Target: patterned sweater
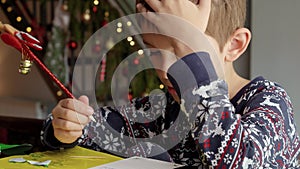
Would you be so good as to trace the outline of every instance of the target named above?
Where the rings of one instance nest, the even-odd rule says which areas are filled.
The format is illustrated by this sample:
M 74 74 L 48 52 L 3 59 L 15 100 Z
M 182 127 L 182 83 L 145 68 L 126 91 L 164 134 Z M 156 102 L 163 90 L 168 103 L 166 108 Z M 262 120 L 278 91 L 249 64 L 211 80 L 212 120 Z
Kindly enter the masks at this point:
M 168 71 L 169 78 L 181 99 L 180 105 L 168 94 L 159 93 L 143 98 L 134 99 L 128 104 L 121 107 L 101 107 L 93 114 L 98 122 L 91 122 L 84 128 L 82 137 L 72 144 L 63 144 L 54 137 L 52 125 L 52 115 L 46 120 L 41 134 L 41 138 L 44 145 L 52 149 L 66 148 L 78 145 L 99 151 L 103 151 L 125 157 L 137 155 L 172 161 L 178 163 L 183 164 L 191 168 L 299 168 L 297 158 L 300 151 L 300 142 L 294 119 L 293 107 L 285 90 L 277 84 L 261 77 L 257 77 L 244 87 L 230 100 L 226 83 L 218 78 L 207 53 L 200 52 L 188 55 L 175 63 Z

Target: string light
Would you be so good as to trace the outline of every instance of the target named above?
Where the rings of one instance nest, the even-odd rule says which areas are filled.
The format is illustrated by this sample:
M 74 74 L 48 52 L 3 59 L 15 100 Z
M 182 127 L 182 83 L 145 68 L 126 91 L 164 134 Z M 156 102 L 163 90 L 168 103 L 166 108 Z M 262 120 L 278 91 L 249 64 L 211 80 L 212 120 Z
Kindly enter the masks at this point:
M 120 22 L 118 22 L 117 25 L 117 27 L 121 28 L 122 27 L 122 23 Z
M 63 6 L 62 4 L 62 8 L 64 11 L 68 11 L 69 7 L 68 6 L 67 1 L 64 1 Z
M 26 30 L 29 34 L 32 30 L 32 28 L 31 27 L 27 27 Z
M 107 10 L 104 14 L 104 15 L 106 18 L 109 17 L 109 12 Z
M 134 40 L 133 42 L 132 40 L 130 43 L 131 46 L 134 46 L 135 44 Z
M 164 89 L 164 85 L 162 84 L 160 84 L 159 87 L 160 89 Z
M 130 35 L 128 38 L 127 36 L 127 41 L 129 41 L 129 42 L 133 40 L 133 39 Z
M 127 26 L 131 26 L 132 24 L 132 22 L 128 21 L 127 24 Z
M 122 32 L 122 28 L 117 28 L 117 32 L 120 33 Z
M 57 93 L 57 96 L 62 96 L 62 94 L 63 94 L 61 90 L 57 91 L 56 95 Z
M 144 53 L 144 52 L 141 48 L 139 51 L 138 49 L 138 54 L 141 55 L 145 54 Z
M 21 22 L 22 21 L 22 17 L 18 16 L 16 19 L 17 22 Z
M 122 24 L 123 23 L 119 22 L 117 24 L 118 29 L 117 27 L 117 32 L 120 33 L 122 32 Z
M 83 20 L 87 22 L 91 20 L 90 10 L 88 9 L 86 9 L 83 15 Z
M 94 0 L 93 4 L 94 2 L 94 5 L 98 6 L 96 5 L 99 5 L 99 1 L 98 0 Z
M 11 12 L 12 11 L 12 7 L 8 7 L 7 10 L 7 12 Z

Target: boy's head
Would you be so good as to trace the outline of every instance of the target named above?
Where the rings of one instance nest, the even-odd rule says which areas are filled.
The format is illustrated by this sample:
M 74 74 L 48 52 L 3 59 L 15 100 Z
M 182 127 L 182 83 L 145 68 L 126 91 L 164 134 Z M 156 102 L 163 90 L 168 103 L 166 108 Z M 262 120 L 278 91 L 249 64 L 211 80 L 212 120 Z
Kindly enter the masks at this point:
M 244 28 L 246 17 L 246 0 L 211 0 L 209 18 L 205 32 L 205 34 L 210 43 L 208 45 L 196 40 L 202 38 L 202 36 L 195 36 L 195 39 L 188 39 L 190 43 L 194 43 L 190 41 L 198 42 L 200 50 L 206 50 L 215 49 L 216 54 L 211 57 L 219 65 L 214 67 L 224 73 L 224 77 L 226 81 L 229 80 L 234 72 L 232 64 L 246 49 L 251 39 L 251 34 L 249 30 Z M 152 63 L 158 67 L 157 72 L 160 79 L 165 85 L 172 89 L 172 86 L 167 76 L 167 71 L 172 64 L 178 59 L 162 51 L 168 51 L 177 55 L 180 50 L 191 52 L 187 48 L 191 48 L 185 44 L 179 44 L 183 46 L 174 45 L 174 41 L 170 42 L 170 37 L 154 33 L 152 34 L 143 34 L 142 36 L 143 40 L 148 47 L 157 49 L 162 52 L 158 55 L 150 58 Z M 150 23 L 146 21 L 141 23 L 141 27 L 146 30 L 148 27 L 152 27 L 154 26 Z M 189 0 L 198 5 L 200 10 L 200 5 L 205 6 L 200 2 L 204 0 Z M 187 37 L 191 36 L 192 31 L 181 29 L 184 31 L 178 32 L 180 34 L 189 32 Z M 195 16 L 195 21 L 194 18 L 188 18 L 195 22 L 199 21 L 197 19 L 202 16 Z M 185 14 L 190 15 L 187 13 L 181 13 L 180 9 L 174 7 L 181 15 Z M 178 96 L 169 91 L 177 101 Z M 172 26 L 171 30 L 176 27 L 176 20 Z M 179 57 L 185 56 L 185 54 L 179 53 Z M 184 12 L 188 12 L 190 10 L 186 8 Z M 178 39 L 184 42 L 186 39 Z M 179 29 L 174 29 L 175 33 Z M 188 6 L 182 6 L 183 8 Z M 175 44 L 180 41 L 176 41 Z M 234 82 L 237 79 L 233 79 Z M 188 24 L 187 27 L 189 29 Z M 199 29 L 201 29 L 200 25 Z
M 210 36 L 214 38 L 218 42 L 220 50 L 222 52 L 223 48 L 227 41 L 234 31 L 240 28 L 244 27 L 246 19 L 247 8 L 246 1 L 248 0 L 212 0 L 211 10 L 208 24 L 207 29 L 205 33 Z M 149 11 L 153 11 L 149 5 L 144 1 L 146 0 L 137 0 L 136 3 L 142 3 Z M 200 0 L 188 0 L 196 4 L 198 4 Z
M 220 51 L 222 51 L 225 44 L 234 31 L 240 28 L 244 27 L 245 22 L 246 18 L 246 0 L 212 0 L 211 11 L 207 29 L 205 33 L 216 39 L 216 40 L 219 44 Z

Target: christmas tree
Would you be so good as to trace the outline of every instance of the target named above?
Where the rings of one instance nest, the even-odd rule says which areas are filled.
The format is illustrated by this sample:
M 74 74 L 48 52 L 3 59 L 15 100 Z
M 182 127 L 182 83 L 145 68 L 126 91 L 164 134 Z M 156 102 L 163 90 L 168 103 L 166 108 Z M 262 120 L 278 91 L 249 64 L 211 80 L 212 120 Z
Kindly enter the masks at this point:
M 48 42 L 45 61 L 49 67 L 60 79 L 64 84 L 70 87 L 73 87 L 81 84 L 72 84 L 72 74 L 75 62 L 85 42 L 98 30 L 104 27 L 109 23 L 119 18 L 123 15 L 134 13 L 134 1 L 126 1 L 122 0 L 116 1 L 103 1 L 95 0 L 91 1 L 71 0 L 59 1 L 56 10 L 51 33 L 51 37 Z M 135 66 L 139 66 L 143 67 L 144 62 L 142 58 L 145 57 L 139 44 L 135 41 L 135 37 L 130 36 L 118 43 L 114 45 L 114 39 L 108 35 L 99 39 L 95 39 L 91 52 L 97 53 L 101 53 L 103 49 L 103 45 L 112 47 L 101 61 L 101 65 L 98 71 L 98 76 L 96 80 L 96 93 L 98 101 L 103 102 L 111 100 L 111 92 L 113 86 L 111 80 L 119 64 L 130 55 L 135 52 L 137 53 L 135 59 L 126 62 L 128 67 Z M 133 97 L 141 97 L 148 94 L 152 90 L 158 88 L 163 89 L 163 87 L 156 76 L 154 70 L 146 70 L 137 74 L 130 83 L 129 93 L 123 93 L 123 98 L 125 94 L 129 99 Z M 114 30 L 122 35 L 122 30 L 133 25 L 129 22 L 124 23 L 118 22 Z M 126 69 L 123 69 L 121 74 L 117 77 L 119 81 L 126 81 L 130 80 Z M 89 66 L 94 63 L 86 63 L 82 66 Z

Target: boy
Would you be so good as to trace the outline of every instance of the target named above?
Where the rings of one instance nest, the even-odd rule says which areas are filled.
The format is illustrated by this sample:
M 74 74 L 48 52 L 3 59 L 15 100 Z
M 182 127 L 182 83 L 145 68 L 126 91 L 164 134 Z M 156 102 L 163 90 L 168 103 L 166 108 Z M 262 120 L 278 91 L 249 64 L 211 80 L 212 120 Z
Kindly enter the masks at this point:
M 160 34 L 148 34 L 142 35 L 144 41 L 149 47 L 161 49 L 152 59 L 153 64 L 160 68 L 157 72 L 160 79 L 168 88 L 165 111 L 156 119 L 147 123 L 134 123 L 134 117 L 149 113 L 149 115 L 155 114 L 164 99 L 159 95 L 135 100 L 130 104 L 119 109 L 104 107 L 96 111 L 94 115 L 99 122 L 90 122 L 89 116 L 93 114 L 93 109 L 88 106 L 88 97 L 82 96 L 78 99 L 66 99 L 59 102 L 52 112 L 52 116 L 46 121 L 42 135 L 42 142 L 51 148 L 71 147 L 78 144 L 95 150 L 111 152 L 128 156 L 132 154 L 164 159 L 183 164 L 190 167 L 201 168 L 298 168 L 299 139 L 293 119 L 293 110 L 289 98 L 284 90 L 280 86 L 261 77 L 256 78 L 250 81 L 239 76 L 233 68 L 233 62 L 246 50 L 251 38 L 251 32 L 244 27 L 246 8 L 246 0 L 200 0 L 196 2 L 181 0 L 146 0 L 146 2 L 157 14 L 151 13 L 142 5 L 138 3 L 137 8 L 149 22 L 155 26 L 160 33 L 168 33 L 172 35 L 179 33 L 189 38 L 182 40 L 177 38 L 167 37 Z M 174 18 L 170 17 L 167 24 L 161 20 L 166 15 L 158 15 L 160 12 L 181 18 L 189 23 L 173 25 Z M 215 54 L 206 45 L 197 40 L 203 33 L 216 50 Z M 155 136 L 166 134 L 164 139 L 155 143 Z M 171 59 L 164 51 L 169 51 L 176 55 L 176 59 Z M 145 142 L 137 142 L 137 138 L 150 138 Z M 224 67 L 224 81 L 221 73 L 218 66 Z M 177 30 L 173 33 L 168 25 L 172 25 Z M 181 117 L 178 123 L 177 117 Z M 221 65 L 216 64 L 219 60 Z M 113 128 L 113 132 L 108 128 Z M 128 140 L 124 141 L 128 135 Z

